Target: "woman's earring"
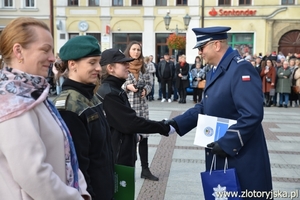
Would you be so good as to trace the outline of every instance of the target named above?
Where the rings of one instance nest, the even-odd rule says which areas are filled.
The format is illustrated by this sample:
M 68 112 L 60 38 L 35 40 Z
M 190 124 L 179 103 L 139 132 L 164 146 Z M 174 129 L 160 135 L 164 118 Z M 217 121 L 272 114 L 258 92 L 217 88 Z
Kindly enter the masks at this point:
M 77 69 L 74 69 L 75 74 L 77 71 Z
M 23 61 L 23 59 L 21 59 L 17 62 L 22 63 Z

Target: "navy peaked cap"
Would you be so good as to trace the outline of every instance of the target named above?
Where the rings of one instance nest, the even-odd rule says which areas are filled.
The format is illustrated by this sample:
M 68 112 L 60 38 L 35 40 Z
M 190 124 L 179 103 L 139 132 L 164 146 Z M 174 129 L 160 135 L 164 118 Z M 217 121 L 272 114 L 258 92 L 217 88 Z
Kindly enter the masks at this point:
M 204 45 L 208 42 L 214 40 L 218 40 L 227 39 L 227 31 L 228 31 L 232 28 L 230 27 L 214 26 L 216 27 L 197 28 L 194 28 L 192 29 L 194 32 L 196 36 L 197 42 L 194 48 L 196 48 L 200 47 Z

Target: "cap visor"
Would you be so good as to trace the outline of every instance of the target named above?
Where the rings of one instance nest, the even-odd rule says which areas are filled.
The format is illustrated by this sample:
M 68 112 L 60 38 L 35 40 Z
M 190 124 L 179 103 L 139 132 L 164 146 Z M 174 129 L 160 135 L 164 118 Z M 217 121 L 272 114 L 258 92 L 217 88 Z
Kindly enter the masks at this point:
M 136 59 L 130 58 L 124 58 L 122 59 L 121 59 L 115 62 L 117 63 L 126 62 L 130 62 Z

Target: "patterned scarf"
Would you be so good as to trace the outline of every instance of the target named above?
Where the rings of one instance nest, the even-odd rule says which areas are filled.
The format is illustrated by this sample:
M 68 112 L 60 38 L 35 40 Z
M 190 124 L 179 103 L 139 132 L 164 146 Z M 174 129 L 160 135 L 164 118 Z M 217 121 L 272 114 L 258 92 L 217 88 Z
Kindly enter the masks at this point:
M 131 62 L 129 62 L 129 70 L 134 76 L 136 80 L 138 80 L 139 74 L 144 63 L 142 59 L 138 60 L 134 60 Z
M 78 164 L 75 150 L 71 136 L 67 127 L 59 114 L 57 110 L 54 106 L 47 98 L 49 91 L 50 86 L 44 77 L 33 75 L 28 74 L 18 70 L 8 67 L 4 67 L 0 72 L 0 97 L 1 101 L 0 118 L 0 123 L 9 119 L 16 117 L 40 104 L 44 102 L 46 106 L 49 110 L 56 121 L 62 130 L 64 135 L 64 142 L 66 169 L 67 185 L 79 189 L 78 180 Z

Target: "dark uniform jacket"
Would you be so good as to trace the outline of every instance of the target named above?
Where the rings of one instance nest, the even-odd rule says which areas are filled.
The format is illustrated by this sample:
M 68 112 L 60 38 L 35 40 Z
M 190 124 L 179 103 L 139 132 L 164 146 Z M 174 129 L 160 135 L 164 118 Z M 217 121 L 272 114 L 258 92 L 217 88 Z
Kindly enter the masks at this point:
M 241 58 L 238 52 L 229 48 L 220 62 L 213 76 L 212 77 L 213 70 L 208 71 L 202 102 L 196 105 L 181 115 L 174 118 L 178 126 L 178 134 L 182 136 L 197 126 L 198 114 L 202 114 L 224 118 L 237 120 L 237 123 L 229 127 L 224 136 L 217 141 L 222 149 L 229 155 L 228 160 L 228 164 L 229 168 L 236 168 L 242 191 L 270 191 L 272 188 L 272 182 L 269 157 L 263 129 L 261 123 L 264 115 L 263 110 L 263 97 L 261 81 L 260 77 L 257 72 L 250 63 Z M 224 158 L 217 156 L 217 169 L 224 169 Z M 266 198 L 254 198 L 257 200 Z M 205 163 L 210 166 L 212 163 Z
M 169 125 L 164 124 L 164 122 L 158 122 L 150 120 L 145 119 L 137 116 L 135 111 L 131 107 L 127 96 L 125 91 L 120 88 L 125 81 L 125 79 L 120 79 L 113 76 L 108 76 L 102 83 L 97 92 L 98 97 L 102 101 L 107 120 L 110 126 L 112 135 L 112 143 L 114 152 L 115 162 L 118 164 L 135 167 L 136 157 L 136 148 L 137 138 L 136 133 L 159 133 L 167 135 L 170 130 Z
M 93 200 L 109 200 L 113 199 L 114 191 L 114 168 L 110 131 L 109 126 L 105 118 L 99 99 L 95 96 L 93 92 L 95 85 L 88 85 L 76 82 L 67 78 L 64 82 L 62 87 L 63 91 L 58 97 L 54 99 L 55 106 L 56 106 L 69 129 L 73 139 L 78 159 L 80 169 L 84 175 L 87 183 L 87 190 L 91 195 Z

